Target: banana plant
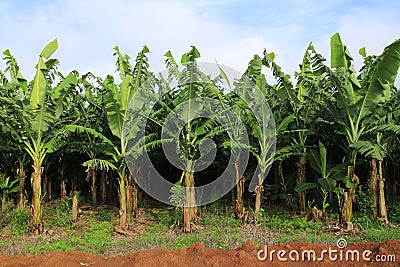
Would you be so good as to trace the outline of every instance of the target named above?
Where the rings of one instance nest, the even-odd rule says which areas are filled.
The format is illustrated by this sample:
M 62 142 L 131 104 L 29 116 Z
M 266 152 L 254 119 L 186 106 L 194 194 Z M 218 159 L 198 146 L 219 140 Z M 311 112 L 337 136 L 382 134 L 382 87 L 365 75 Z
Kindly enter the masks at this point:
M 30 126 L 27 130 L 27 135 L 24 142 L 27 151 L 33 162 L 33 172 L 30 179 L 33 188 L 32 201 L 32 216 L 29 228 L 37 234 L 40 234 L 43 230 L 43 226 L 42 221 L 43 215 L 41 177 L 44 168 L 42 164 L 47 155 L 55 151 L 60 145 L 60 140 L 63 136 L 64 129 L 62 123 L 59 119 L 66 104 L 66 98 L 71 91 L 75 88 L 78 80 L 72 72 L 60 82 L 56 87 L 52 88 L 53 77 L 52 77 L 56 61 L 48 58 L 59 48 L 56 38 L 46 46 L 39 55 L 39 60 L 36 69 L 36 73 L 32 84 L 29 101 L 31 113 L 31 122 Z
M 124 136 L 123 126 L 126 113 L 131 99 L 133 95 L 144 82 L 152 77 L 152 73 L 148 69 L 149 66 L 147 54 L 150 50 L 145 45 L 142 50 L 137 55 L 134 67 L 130 64 L 128 55 L 122 55 L 118 47 L 114 48 L 114 55 L 117 59 L 116 64 L 121 80 L 119 85 L 116 84 L 113 76 L 109 75 L 100 83 L 100 91 L 105 107 L 107 123 L 113 137 L 109 138 L 91 127 L 87 127 L 80 125 L 68 125 L 67 127 L 70 131 L 90 136 L 97 139 L 108 146 L 108 150 L 103 157 L 108 157 L 108 159 L 103 158 L 93 159 L 85 163 L 88 166 L 103 165 L 112 168 L 116 168 L 118 175 L 120 211 L 119 212 L 119 225 L 117 230 L 122 233 L 129 234 L 129 229 L 130 213 L 135 216 L 138 210 L 137 195 L 137 187 L 131 174 L 126 165 L 125 159 L 127 147 L 129 139 Z
M 345 138 L 346 142 L 344 146 L 347 153 L 347 157 L 349 162 L 347 178 L 347 188 L 344 193 L 344 200 L 342 212 L 342 216 L 343 220 L 351 225 L 352 215 L 352 203 L 354 199 L 355 189 L 359 181 L 355 171 L 358 150 L 354 146 L 357 142 L 362 141 L 364 137 L 364 133 L 367 129 L 367 122 L 369 117 L 380 104 L 382 105 L 390 99 L 390 92 L 396 78 L 400 64 L 400 39 L 394 42 L 384 49 L 383 53 L 376 58 L 372 64 L 364 64 L 363 74 L 357 77 L 352 62 L 352 58 L 347 48 L 342 42 L 340 35 L 337 33 L 331 37 L 331 69 L 327 68 L 325 72 L 334 86 L 337 109 L 337 121 L 344 130 L 340 132 Z M 360 49 L 360 54 L 365 58 L 366 56 L 365 49 Z
M 316 183 L 305 182 L 297 185 L 295 189 L 296 192 L 299 192 L 317 188 L 320 192 L 322 197 L 322 210 L 325 214 L 326 209 L 331 205 L 326 201 L 330 193 L 341 193 L 342 189 L 339 187 L 339 183 L 346 174 L 346 164 L 339 164 L 333 167 L 328 168 L 327 163 L 327 150 L 324 144 L 319 140 L 318 150 L 310 150 L 308 155 L 309 157 L 311 167 L 320 175 Z
M 272 165 L 274 161 L 281 161 L 287 157 L 291 152 L 293 146 L 280 146 L 276 147 L 276 139 L 282 137 L 286 131 L 289 124 L 295 120 L 294 114 L 289 113 L 283 107 L 286 100 L 281 101 L 276 93 L 278 85 L 271 86 L 267 83 L 266 78 L 262 71 L 263 66 L 268 65 L 274 57 L 273 53 L 269 54 L 265 54 L 263 59 L 256 55 L 251 60 L 246 71 L 241 79 L 235 83 L 235 92 L 245 100 L 237 106 L 241 112 L 242 119 L 247 124 L 248 130 L 251 133 L 249 150 L 257 160 L 258 166 L 254 174 L 255 178 L 250 184 L 250 191 L 255 191 L 256 198 L 254 212 L 259 215 L 261 208 L 262 193 L 264 189 L 263 183 L 267 172 Z
M 2 108 L 0 108 L 0 121 L 2 125 L 0 132 L 1 134 L 1 154 L 4 155 L 3 163 L 11 163 L 16 162 L 12 168 L 15 169 L 16 177 L 19 178 L 19 198 L 17 208 L 22 209 L 25 204 L 24 188 L 25 180 L 25 172 L 28 165 L 29 157 L 24 147 L 24 141 L 22 138 L 24 129 L 24 125 L 29 125 L 29 105 L 25 104 L 29 101 L 29 96 L 27 95 L 28 87 L 27 81 L 22 74 L 16 60 L 8 49 L 3 52 L 6 68 L 4 73 L 0 71 L 1 81 L 0 88 L 0 101 Z M 7 73 L 10 78 L 5 77 Z
M 197 207 L 195 188 L 195 171 L 200 161 L 196 161 L 203 153 L 207 154 L 209 151 L 200 151 L 200 147 L 204 139 L 215 138 L 227 131 L 212 118 L 201 118 L 202 114 L 209 114 L 213 108 L 211 103 L 204 102 L 202 98 L 216 99 L 221 103 L 226 103 L 225 108 L 229 110 L 229 107 L 216 78 L 214 79 L 202 72 L 197 63 L 200 53 L 196 47 L 192 46 L 190 51 L 182 55 L 181 62 L 184 68 L 180 71 L 171 52 L 167 52 L 165 56 L 167 57 L 166 63 L 170 75 L 167 79 L 169 85 L 174 78 L 179 84 L 171 88 L 168 93 L 174 96 L 172 100 L 173 107 L 163 106 L 162 112 L 167 114 L 171 112 L 176 115 L 177 119 L 169 122 L 173 125 L 172 129 L 181 129 L 180 133 L 170 133 L 170 138 L 163 140 L 168 146 L 168 139 L 178 140 L 178 144 L 180 152 L 180 157 L 184 165 L 181 177 L 173 191 L 178 192 L 180 187 L 184 189 L 184 197 L 181 201 L 183 205 L 183 232 L 190 232 L 192 223 L 196 217 Z M 218 117 L 223 117 L 220 110 L 213 114 Z M 184 106 L 183 110 L 178 106 Z M 175 111 L 174 107 L 178 107 Z M 183 125 L 182 130 L 180 125 Z
M 5 177 L 4 175 L 0 173 L 0 190 L 2 191 L 1 206 L 1 211 L 3 214 L 6 210 L 6 206 L 7 198 L 9 194 L 15 193 L 19 191 L 21 186 L 19 185 L 16 184 L 19 183 L 21 179 L 24 179 L 24 177 L 18 177 L 15 179 L 11 181 L 10 182 L 10 177 L 8 176 Z
M 33 190 L 32 196 L 30 230 L 39 235 L 43 230 L 42 218 L 43 214 L 41 180 L 41 176 L 43 172 L 43 162 L 47 155 L 55 151 L 62 143 L 62 138 L 64 137 L 63 120 L 60 120 L 61 115 L 66 112 L 65 107 L 67 103 L 67 97 L 76 85 L 77 79 L 74 72 L 65 77 L 57 73 L 58 60 L 49 57 L 59 48 L 56 38 L 46 46 L 40 54 L 34 79 L 29 85 L 23 77 L 14 63 L 9 51 L 5 52 L 10 72 L 14 83 L 19 82 L 19 90 L 18 97 L 11 99 L 12 105 L 18 111 L 13 118 L 19 121 L 19 129 L 13 131 L 20 141 L 33 162 L 33 172 L 30 178 Z M 52 85 L 57 75 L 61 80 L 53 89 Z
M 311 43 L 305 51 L 302 62 L 300 65 L 300 72 L 295 73 L 297 81 L 295 87 L 290 80 L 290 76 L 284 73 L 281 68 L 275 61 L 274 53 L 264 53 L 263 65 L 271 69 L 273 75 L 277 81 L 277 94 L 282 99 L 286 99 L 286 107 L 289 111 L 289 116 L 293 116 L 292 122 L 289 126 L 290 132 L 285 130 L 287 136 L 292 136 L 291 141 L 281 149 L 286 150 L 285 157 L 297 156 L 297 184 L 301 184 L 306 182 L 307 146 L 308 136 L 314 134 L 314 129 L 317 124 L 320 112 L 325 104 L 324 99 L 331 97 L 326 85 L 324 75 L 322 75 L 321 70 L 324 65 L 322 56 L 315 51 L 314 47 Z M 303 213 L 306 209 L 306 198 L 305 191 L 299 191 L 299 211 Z
M 382 219 L 385 223 L 388 223 L 387 211 L 385 197 L 385 193 L 384 189 L 385 179 L 383 175 L 383 160 L 387 157 L 388 151 L 387 146 L 388 142 L 382 142 L 382 138 L 383 136 L 382 132 L 377 132 L 374 134 L 376 138 L 375 140 L 365 140 L 359 141 L 351 145 L 351 147 L 357 149 L 358 152 L 365 157 L 371 160 L 371 187 L 372 193 L 374 197 L 374 206 L 373 204 L 374 217 L 378 217 Z

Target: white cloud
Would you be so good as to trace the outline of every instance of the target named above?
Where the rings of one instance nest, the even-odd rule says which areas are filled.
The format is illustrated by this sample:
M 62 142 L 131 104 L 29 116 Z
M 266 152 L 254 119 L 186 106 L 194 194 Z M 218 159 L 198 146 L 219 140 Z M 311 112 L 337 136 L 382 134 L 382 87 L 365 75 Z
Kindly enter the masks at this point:
M 346 0 L 316 3 L 308 0 L 282 2 L 276 6 L 270 3 L 264 4 L 231 0 L 207 1 L 203 2 L 172 0 L 174 1 L 83 0 L 75 0 L 65 1 L 59 0 L 41 4 L 37 3 L 24 9 L 13 9 L 9 2 L 0 5 L 0 22 L 5 26 L 0 41 L 2 50 L 10 48 L 22 67 L 23 72 L 29 79 L 33 78 L 34 68 L 39 53 L 44 45 L 55 37 L 59 38 L 59 49 L 55 55 L 61 62 L 61 71 L 70 71 L 76 68 L 81 72 L 91 71 L 103 77 L 115 70 L 112 47 L 119 45 L 122 52 L 127 53 L 134 58 L 143 45 L 147 44 L 152 52 L 149 54 L 152 71 L 159 71 L 163 69 L 163 54 L 170 49 L 177 59 L 193 45 L 197 46 L 202 55 L 201 61 L 216 61 L 243 72 L 255 52 L 261 54 L 264 47 L 269 51 L 277 53 L 277 61 L 287 73 L 292 74 L 298 67 L 305 49 L 310 41 L 314 41 L 318 51 L 329 58 L 329 38 L 335 31 L 340 31 L 344 41 L 353 51 L 364 45 L 370 53 L 380 53 L 384 46 L 393 41 L 400 26 L 395 17 L 388 16 L 386 10 L 376 11 L 361 8 L 349 10 L 343 15 L 334 10 L 337 6 L 345 4 Z M 235 11 L 242 16 L 229 18 L 227 9 L 239 5 L 249 8 Z M 259 23 L 255 25 L 246 24 L 244 18 L 252 18 Z M 329 20 L 325 18 L 328 14 L 335 14 Z M 278 8 L 282 8 L 280 12 L 274 12 Z

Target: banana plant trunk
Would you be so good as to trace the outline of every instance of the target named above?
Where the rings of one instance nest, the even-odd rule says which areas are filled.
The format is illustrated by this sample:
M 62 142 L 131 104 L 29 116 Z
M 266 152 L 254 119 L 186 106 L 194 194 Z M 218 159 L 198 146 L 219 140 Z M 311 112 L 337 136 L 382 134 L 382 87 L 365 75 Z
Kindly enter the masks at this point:
M 47 194 L 47 197 L 50 202 L 52 198 L 52 179 L 48 179 L 47 188 L 43 189 L 46 190 Z
M 6 209 L 6 196 L 7 198 L 6 192 L 4 189 L 2 193 L 1 206 L 1 212 L 3 215 Z
M 138 206 L 138 190 L 139 192 L 138 186 L 135 181 L 136 180 L 132 179 L 132 213 L 134 218 L 136 218 L 138 214 L 139 207 Z
M 343 224 L 344 222 L 347 226 L 347 230 L 351 230 L 353 229 L 352 218 L 352 204 L 355 198 L 355 188 L 350 188 L 346 190 L 345 189 L 344 196 L 342 214 Z M 356 174 L 355 175 L 355 170 L 354 166 L 350 165 L 349 167 L 348 165 L 348 176 L 350 177 L 351 181 L 355 183 L 356 187 L 359 183 L 359 180 Z
M 383 161 L 378 161 L 379 167 L 379 216 L 387 225 L 388 223 L 387 211 L 385 197 L 385 192 L 384 188 L 385 178 L 383 177 L 382 162 Z
M 255 202 L 255 208 L 254 210 L 255 214 L 259 214 L 261 209 L 262 196 L 263 188 L 263 183 L 264 171 L 260 171 L 260 172 L 258 175 L 258 185 L 255 190 L 256 197 Z
M 125 231 L 128 230 L 128 225 L 127 210 L 126 191 L 126 178 L 125 174 L 121 174 L 119 180 L 119 196 L 120 208 L 119 213 L 120 217 L 119 224 L 120 228 Z
M 191 224 L 193 219 L 195 219 L 197 210 L 196 207 L 195 193 L 194 186 L 194 172 L 192 171 L 188 171 L 190 172 L 185 172 L 184 187 L 185 185 L 185 204 L 183 208 L 183 231 L 186 232 L 190 232 L 191 230 Z
M 31 179 L 33 190 L 32 198 L 31 215 L 30 228 L 35 234 L 36 235 L 40 235 L 43 230 L 43 226 L 42 222 L 43 216 L 42 193 L 41 188 L 41 176 L 43 172 L 43 167 L 39 166 L 34 166 L 34 171 L 32 174 Z
M 77 222 L 78 218 L 78 200 L 76 195 L 73 195 L 72 208 L 72 221 L 73 223 Z
M 97 193 L 96 180 L 97 174 L 96 170 L 92 167 L 89 167 L 88 174 L 91 183 L 90 185 L 91 197 L 92 205 L 95 206 L 97 205 Z
M 61 178 L 60 191 L 60 196 L 61 200 L 65 200 L 67 197 L 66 182 L 64 178 L 64 177 Z
M 104 205 L 106 203 L 107 199 L 107 175 L 106 171 L 102 171 L 101 175 L 100 190 L 100 201 L 101 205 Z
M 138 187 L 132 175 L 128 170 L 126 176 L 127 174 L 126 194 L 127 210 L 128 214 L 133 216 L 128 216 L 128 221 L 131 217 L 135 218 L 137 216 L 138 210 Z
M 71 182 L 71 186 L 70 188 L 69 195 L 72 199 L 73 198 L 75 190 L 76 191 L 77 191 L 76 189 L 77 183 L 76 174 L 72 175 Z
M 242 219 L 244 216 L 245 211 L 244 206 L 243 193 L 245 178 L 244 176 L 240 177 L 239 170 L 239 162 L 237 161 L 236 160 L 235 165 L 236 183 L 235 212 L 235 217 L 238 219 Z
M 43 179 L 42 187 L 44 192 L 45 192 L 43 201 L 46 203 L 50 201 L 49 200 L 47 193 L 48 183 L 48 179 L 49 181 L 47 174 L 44 174 L 43 177 L 42 181 Z
M 305 174 L 306 170 L 306 162 L 307 160 L 305 156 L 300 156 L 297 165 L 298 175 L 297 184 L 300 184 L 306 182 Z M 303 191 L 299 193 L 299 211 L 300 213 L 304 213 L 306 210 L 306 193 L 307 192 Z
M 25 206 L 25 197 L 24 193 L 25 177 L 25 170 L 22 168 L 24 167 L 21 167 L 17 169 L 17 177 L 21 178 L 20 179 L 19 184 L 20 188 L 18 194 L 18 200 L 17 209 L 23 209 Z
M 7 198 L 6 200 L 7 196 L 6 191 L 5 189 L 2 190 L 1 205 L 1 212 L 3 215 L 6 209 L 6 202 Z M 4 179 L 7 179 L 7 173 L 3 173 L 5 174 L 3 175 Z
M 370 173 L 371 185 L 371 189 L 373 197 L 373 204 L 372 208 L 373 210 L 373 214 L 374 218 L 377 218 L 378 212 L 378 190 L 377 192 L 378 186 L 378 172 L 376 160 L 377 159 L 373 158 L 371 160 L 371 169 Z

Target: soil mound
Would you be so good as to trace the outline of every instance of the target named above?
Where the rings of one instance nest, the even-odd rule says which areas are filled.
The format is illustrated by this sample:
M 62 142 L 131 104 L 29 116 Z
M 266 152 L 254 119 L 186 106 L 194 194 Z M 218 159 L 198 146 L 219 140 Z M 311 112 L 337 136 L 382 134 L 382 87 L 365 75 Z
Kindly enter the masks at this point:
M 244 243 L 241 248 L 233 250 L 222 250 L 211 248 L 206 248 L 203 243 L 195 243 L 190 248 L 183 247 L 179 250 L 155 249 L 121 255 L 111 258 L 106 258 L 86 253 L 75 251 L 62 252 L 54 251 L 38 255 L 23 255 L 15 257 L 0 255 L 0 266 L 107 266 L 138 266 L 142 267 L 151 266 L 172 266 L 181 267 L 188 266 L 192 267 L 203 266 L 226 267 L 239 266 L 298 266 L 302 267 L 321 266 L 391 266 L 400 266 L 400 241 L 386 241 L 380 244 L 364 242 L 348 244 L 342 243 L 337 246 L 330 246 L 322 244 L 300 243 L 285 243 L 273 246 L 262 246 L 258 248 L 251 242 Z

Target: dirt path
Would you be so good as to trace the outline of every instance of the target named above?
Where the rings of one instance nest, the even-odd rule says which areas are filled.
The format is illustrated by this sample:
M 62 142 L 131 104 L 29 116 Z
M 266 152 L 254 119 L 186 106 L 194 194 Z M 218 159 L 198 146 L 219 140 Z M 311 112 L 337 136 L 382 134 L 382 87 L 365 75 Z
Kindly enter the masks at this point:
M 252 242 L 244 243 L 242 248 L 234 250 L 222 250 L 207 248 L 201 243 L 194 244 L 189 248 L 184 247 L 179 250 L 154 249 L 105 259 L 101 257 L 76 251 L 62 252 L 54 251 L 38 255 L 27 255 L 15 257 L 0 255 L 0 266 L 110 266 L 114 267 L 121 266 L 138 266 L 142 267 L 151 266 L 188 266 L 192 267 L 203 266 L 225 266 L 229 267 L 238 266 L 299 266 L 303 267 L 320 266 L 391 266 L 400 266 L 400 241 L 387 241 L 380 244 L 372 243 L 353 243 L 341 249 L 336 246 L 330 247 L 326 245 L 305 243 L 289 243 L 266 247 L 260 247 L 267 252 L 267 259 L 261 262 L 257 257 L 257 253 L 262 259 L 266 253 L 258 253 L 260 248 L 256 248 Z M 309 261 L 308 258 L 313 258 L 313 253 L 309 250 L 315 250 L 317 261 Z M 287 258 L 286 262 L 277 260 L 279 252 L 282 258 Z M 324 258 L 323 263 L 317 260 L 322 254 Z M 331 258 L 338 258 L 335 260 L 329 260 L 329 250 L 331 250 Z M 363 252 L 365 258 L 372 260 L 368 262 L 363 259 Z M 296 259 L 297 255 L 299 256 L 299 261 L 294 261 L 290 259 Z M 361 261 L 357 262 L 357 254 L 356 249 Z M 375 261 L 375 259 L 387 260 L 385 262 L 379 261 Z M 354 254 L 354 261 L 350 260 Z M 272 261 L 268 258 L 272 255 Z M 346 254 L 349 260 L 346 262 Z M 378 254 L 380 258 L 375 258 Z

